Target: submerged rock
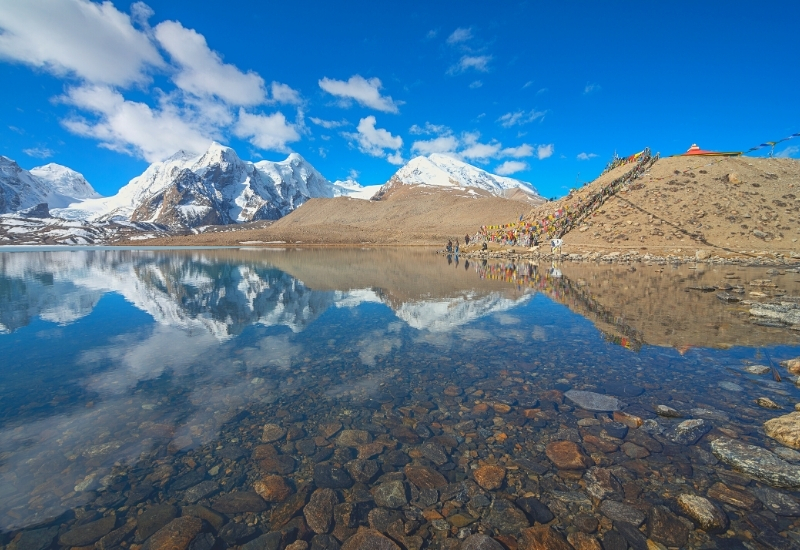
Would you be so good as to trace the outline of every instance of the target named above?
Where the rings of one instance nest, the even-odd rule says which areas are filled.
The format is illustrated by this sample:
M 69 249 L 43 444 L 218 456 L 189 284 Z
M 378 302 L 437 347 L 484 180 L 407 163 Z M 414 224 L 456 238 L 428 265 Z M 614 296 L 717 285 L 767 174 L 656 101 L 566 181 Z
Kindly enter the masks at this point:
M 569 390 L 563 394 L 567 399 L 576 405 L 586 410 L 597 412 L 609 412 L 618 411 L 627 405 L 614 397 L 593 392 L 576 390 Z
M 502 486 L 506 473 L 505 469 L 496 465 L 485 465 L 475 470 L 473 473 L 475 480 L 481 487 L 487 490 L 494 490 L 499 488 Z
M 766 435 L 789 447 L 800 449 L 800 412 L 793 412 L 788 414 L 772 419 L 764 423 Z
M 693 519 L 694 519 L 701 528 L 708 531 L 720 531 L 726 529 L 728 525 L 728 517 L 721 509 L 709 500 L 703 497 L 695 495 L 683 494 L 678 497 L 677 502 L 682 510 Z
M 683 421 L 665 434 L 672 442 L 684 445 L 693 445 L 701 438 L 712 429 L 711 423 L 703 419 L 692 419 Z
M 558 469 L 565 470 L 573 470 L 586 469 L 592 465 L 591 459 L 585 455 L 581 449 L 576 443 L 569 441 L 557 441 L 548 444 L 545 451 L 546 455 Z
M 717 458 L 729 465 L 773 487 L 794 488 L 800 487 L 800 466 L 793 465 L 783 460 L 768 450 L 760 447 L 745 444 L 736 440 L 725 438 L 720 438 L 711 443 L 711 450 Z
M 352 536 L 345 541 L 342 546 L 342 550 L 400 550 L 400 547 L 390 539 L 381 534 L 375 530 L 362 527 Z

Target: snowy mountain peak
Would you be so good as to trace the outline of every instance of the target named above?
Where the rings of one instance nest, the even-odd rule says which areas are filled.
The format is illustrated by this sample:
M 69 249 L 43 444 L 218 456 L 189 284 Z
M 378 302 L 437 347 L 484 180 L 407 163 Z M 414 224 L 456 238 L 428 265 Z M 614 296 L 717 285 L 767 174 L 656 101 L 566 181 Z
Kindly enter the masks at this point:
M 50 184 L 54 191 L 65 196 L 77 199 L 97 198 L 101 197 L 88 182 L 82 174 L 65 166 L 53 163 L 31 169 L 30 173 L 34 176 Z
M 14 161 L 4 156 L 0 156 L 0 214 L 15 212 L 27 209 L 43 203 L 47 204 L 49 208 L 61 208 L 89 197 L 100 197 L 81 174 L 62 166 L 51 164 L 28 171 L 22 168 Z
M 387 189 L 397 184 L 414 185 L 424 185 L 446 187 L 475 187 L 489 192 L 498 196 L 505 196 L 509 190 L 519 189 L 534 197 L 539 197 L 536 189 L 529 183 L 507 177 L 496 175 L 447 155 L 441 154 L 432 154 L 428 156 L 419 156 L 412 159 L 395 173 L 383 189 Z

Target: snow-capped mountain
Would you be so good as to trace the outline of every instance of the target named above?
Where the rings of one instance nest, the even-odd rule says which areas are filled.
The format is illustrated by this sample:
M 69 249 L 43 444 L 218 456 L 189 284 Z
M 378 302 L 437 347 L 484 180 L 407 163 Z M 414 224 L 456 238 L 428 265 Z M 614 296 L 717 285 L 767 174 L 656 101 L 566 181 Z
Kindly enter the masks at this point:
M 311 198 L 328 198 L 353 192 L 361 187 L 357 184 L 346 186 L 332 184 L 298 154 L 292 152 L 286 160 L 278 162 L 262 161 L 254 163 L 241 160 L 232 148 L 213 143 L 206 152 L 198 156 L 181 151 L 164 161 L 151 164 L 143 174 L 133 179 L 112 197 L 86 201 L 69 209 L 56 212 L 59 216 L 89 219 L 93 221 L 120 220 L 157 223 L 176 228 L 222 225 L 260 220 L 274 220 L 284 216 Z
M 31 169 L 30 173 L 42 181 L 48 183 L 53 191 L 63 196 L 78 200 L 94 198 L 102 198 L 88 182 L 83 175 L 67 167 L 53 163 L 49 164 Z M 56 205 L 48 205 L 52 208 L 56 208 Z
M 4 156 L 0 156 L 0 214 L 5 214 L 27 209 L 42 203 L 47 203 L 49 208 L 60 208 L 90 197 L 100 197 L 82 175 L 68 168 L 55 164 L 50 164 L 27 171 L 19 166 L 16 162 Z
M 539 198 L 538 191 L 529 183 L 514 179 L 497 175 L 443 154 L 432 154 L 428 156 L 419 156 L 412 159 L 395 173 L 389 181 L 381 188 L 380 195 L 397 185 L 423 185 L 445 187 L 466 188 L 471 187 L 481 189 L 497 196 L 507 196 L 508 192 L 519 189 L 535 198 Z

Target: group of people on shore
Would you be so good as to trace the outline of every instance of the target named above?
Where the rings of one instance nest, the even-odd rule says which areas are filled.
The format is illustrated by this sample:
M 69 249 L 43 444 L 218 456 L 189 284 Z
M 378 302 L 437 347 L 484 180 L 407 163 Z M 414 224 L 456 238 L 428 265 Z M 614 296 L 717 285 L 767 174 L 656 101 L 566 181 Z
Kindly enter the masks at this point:
M 479 236 L 486 241 L 509 245 L 529 247 L 538 245 L 546 240 L 559 239 L 603 205 L 609 198 L 613 196 L 626 184 L 642 175 L 659 157 L 659 155 L 652 156 L 649 147 L 641 152 L 623 159 L 616 159 L 605 169 L 604 173 L 618 166 L 632 162 L 637 164 L 633 169 L 604 186 L 593 194 L 585 198 L 579 197 L 571 204 L 566 204 L 540 221 L 529 221 L 523 220 L 497 226 L 481 226 Z

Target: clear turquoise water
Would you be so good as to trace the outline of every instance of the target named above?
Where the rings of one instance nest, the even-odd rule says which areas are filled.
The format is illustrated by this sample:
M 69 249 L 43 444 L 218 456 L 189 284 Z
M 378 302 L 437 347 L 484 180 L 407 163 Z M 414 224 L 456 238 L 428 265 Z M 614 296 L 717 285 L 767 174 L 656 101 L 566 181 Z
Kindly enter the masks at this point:
M 725 348 L 652 345 L 648 330 L 607 303 L 592 303 L 566 267 L 451 262 L 428 251 L 200 250 L 186 251 L 80 250 L 0 253 L 0 524 L 7 542 L 22 531 L 58 526 L 62 533 L 81 523 L 115 512 L 117 528 L 157 503 L 213 505 L 225 493 L 251 490 L 267 472 L 257 455 L 263 424 L 277 424 L 296 433 L 273 444 L 278 455 L 293 458 L 291 471 L 281 473 L 302 500 L 319 485 L 313 474 L 316 462 L 346 464 L 357 457 L 321 435 L 322 425 L 333 422 L 347 429 L 363 429 L 419 464 L 435 468 L 452 484 L 470 482 L 476 466 L 499 463 L 507 470 L 503 487 L 484 491 L 489 501 L 535 495 L 555 513 L 551 525 L 565 534 L 576 530 L 576 516 L 595 516 L 601 527 L 590 535 L 601 540 L 614 525 L 586 495 L 581 471 L 560 472 L 545 455 L 546 444 L 563 438 L 576 441 L 599 467 L 614 468 L 627 491 L 622 500 L 645 511 L 656 504 L 673 508 L 678 493 L 706 494 L 710 486 L 720 481 L 747 493 L 762 485 L 709 458 L 708 444 L 715 437 L 732 435 L 771 450 L 778 445 L 763 435 L 761 423 L 782 413 L 757 407 L 755 398 L 768 397 L 790 412 L 800 395 L 782 368 L 783 382 L 745 372 L 744 366 L 800 356 L 797 338 L 787 329 L 752 329 L 757 340 Z M 714 411 L 713 430 L 694 445 L 675 445 L 653 430 L 646 435 L 662 448 L 642 457 L 587 448 L 584 437 L 611 416 L 577 409 L 561 395 L 572 388 L 619 396 L 627 405 L 626 410 L 667 430 L 679 421 L 655 416 L 654 406 L 665 403 L 691 418 L 693 408 Z M 406 530 L 425 547 L 475 532 L 502 533 L 487 509 L 446 503 L 443 490 L 434 504 L 414 503 L 414 487 L 406 480 L 411 502 L 403 508 Z M 773 514 L 757 503 L 747 510 L 717 501 L 732 521 L 728 534 L 691 530 L 691 544 L 725 548 L 770 530 L 789 542 L 798 518 Z M 404 469 L 386 459 L 387 449 L 375 459 L 381 469 L 374 479 L 339 490 L 340 502 L 363 501 L 364 493 Z M 280 528 L 275 502 L 258 512 L 228 513 L 225 519 L 253 524 L 255 531 L 232 545 Z M 433 523 L 418 515 L 425 508 L 464 512 L 474 520 L 465 528 Z M 173 481 L 193 471 L 217 488 L 195 502 Z M 456 438 L 444 464 L 435 464 L 418 449 L 446 435 Z M 145 483 L 154 491 L 139 502 L 131 502 L 130 492 Z M 667 311 L 678 306 L 665 299 L 656 306 Z M 415 436 L 397 436 L 400 426 L 411 429 Z M 645 430 L 629 430 L 628 442 Z M 641 270 L 640 277 L 667 277 Z

